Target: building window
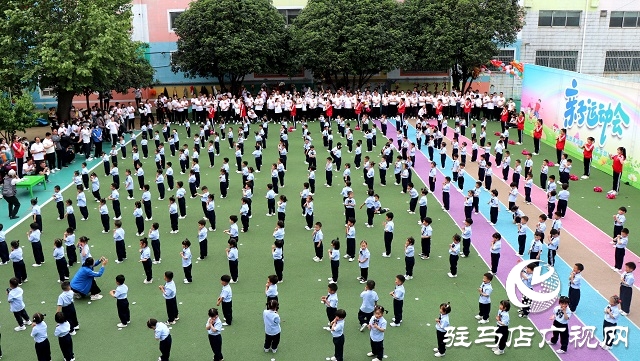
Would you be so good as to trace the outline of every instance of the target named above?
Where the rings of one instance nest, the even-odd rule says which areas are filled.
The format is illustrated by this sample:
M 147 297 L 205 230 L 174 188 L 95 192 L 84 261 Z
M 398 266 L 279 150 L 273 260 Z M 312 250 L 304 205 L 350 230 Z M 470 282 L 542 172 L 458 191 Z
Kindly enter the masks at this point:
M 623 73 L 640 72 L 640 51 L 607 51 L 606 54 L 604 72 L 609 73 Z
M 580 25 L 581 11 L 560 11 L 540 10 L 539 13 L 538 26 L 543 27 L 579 27 Z
M 535 63 L 536 65 L 545 66 L 553 68 L 562 69 L 572 71 L 576 71 L 576 67 L 578 55 L 578 51 L 536 51 L 536 58 Z
M 41 98 L 51 98 L 56 96 L 55 89 L 52 87 L 48 87 L 46 88 L 41 88 L 40 90 L 40 94 Z
M 511 49 L 500 49 L 497 56 L 492 57 L 492 60 L 497 60 L 501 61 L 505 64 L 509 64 L 511 61 L 515 60 L 515 50 Z M 497 68 L 492 65 L 490 66 L 491 70 L 496 70 Z
M 635 28 L 640 26 L 639 16 L 640 18 L 640 12 L 616 11 L 612 11 L 611 14 L 609 28 Z
M 175 29 L 175 23 L 178 18 L 184 11 L 185 10 L 170 10 L 168 11 L 169 25 L 169 31 L 174 33 Z
M 290 9 L 278 9 L 279 13 L 283 15 L 285 19 L 285 21 L 287 25 L 291 25 L 295 19 L 300 13 L 302 9 L 300 8 L 294 8 Z

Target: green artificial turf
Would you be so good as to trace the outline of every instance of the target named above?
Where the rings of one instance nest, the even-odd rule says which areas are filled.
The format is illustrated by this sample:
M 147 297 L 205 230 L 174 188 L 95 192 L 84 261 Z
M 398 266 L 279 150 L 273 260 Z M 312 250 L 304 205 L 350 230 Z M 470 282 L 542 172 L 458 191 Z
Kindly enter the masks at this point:
M 224 250 L 228 239 L 222 232 L 227 226 L 228 215 L 237 214 L 240 207 L 240 176 L 232 165 L 229 197 L 225 199 L 216 198 L 217 232 L 209 232 L 209 256 L 206 261 L 197 262 L 197 221 L 202 218 L 200 199 L 187 199 L 188 217 L 180 222 L 180 234 L 169 234 L 168 201 L 158 201 L 156 188 L 150 176 L 155 173 L 155 165 L 151 157 L 143 162 L 152 191 L 153 221 L 161 224 L 162 264 L 153 266 L 154 282 L 150 285 L 143 284 L 143 267 L 138 262 L 138 240 L 133 219 L 133 201 L 126 200 L 126 190 L 120 189 L 128 258 L 123 264 L 115 264 L 115 248 L 110 234 L 102 234 L 97 207 L 88 191 L 90 218 L 87 222 L 78 221 L 76 236 L 89 235 L 92 255 L 110 258 L 104 276 L 97 281 L 105 297 L 100 301 L 76 300 L 76 307 L 81 327 L 74 339 L 77 360 L 155 360 L 159 355 L 152 331 L 146 328 L 145 321 L 151 317 L 166 321 L 164 301 L 159 289 L 164 271 L 171 270 L 175 273 L 180 314 L 180 321 L 172 327 L 173 345 L 172 360 L 206 360 L 212 358 L 205 328 L 208 308 L 213 307 L 220 290 L 220 276 L 229 272 Z M 274 273 L 270 250 L 276 217 L 266 217 L 266 185 L 270 180 L 268 165 L 275 161 L 278 126 L 271 124 L 265 158 L 266 168 L 257 175 L 250 231 L 240 235 L 239 258 L 239 283 L 233 285 L 234 323 L 223 331 L 223 352 L 226 360 L 323 360 L 334 353 L 330 334 L 321 328 L 328 322 L 319 297 L 325 295 L 330 269 L 328 257 L 321 263 L 313 262 L 311 232 L 305 230 L 299 206 L 299 193 L 307 176 L 299 130 L 290 134 L 290 148 L 286 186 L 279 192 L 288 196 L 284 282 L 279 288 L 282 340 L 277 354 L 263 354 L 264 328 L 261 314 L 265 303 L 264 288 L 267 276 Z M 432 357 L 432 348 L 436 346 L 435 322 L 441 302 L 452 302 L 451 322 L 453 326 L 466 326 L 471 329 L 470 340 L 476 339 L 477 290 L 488 267 L 474 251 L 472 257 L 459 260 L 459 278 L 448 279 L 448 245 L 457 228 L 449 216 L 442 211 L 433 196 L 429 195 L 429 216 L 435 220 L 431 260 L 423 261 L 418 259 L 413 280 L 407 281 L 403 326 L 398 328 L 388 327 L 385 338 L 385 352 L 390 359 L 415 360 Z M 376 281 L 381 304 L 391 310 L 395 274 L 404 274 L 403 245 L 407 236 L 414 236 L 419 240 L 418 216 L 406 212 L 409 197 L 393 186 L 392 175 L 388 175 L 388 187 L 375 186 L 383 205 L 394 211 L 396 229 L 391 258 L 383 258 L 382 216 L 377 216 L 374 228 L 365 228 L 365 211 L 357 211 L 357 238 L 368 240 L 371 253 L 370 278 Z M 29 313 L 46 312 L 54 360 L 62 357 L 53 335 L 55 304 L 60 290 L 52 256 L 53 238 L 62 237 L 67 221 L 56 221 L 56 208 L 51 202 L 43 208 L 44 232 L 42 239 L 47 262 L 42 268 L 32 268 L 33 256 L 25 236 L 29 221 L 23 222 L 7 235 L 7 240 L 19 239 L 24 246 L 29 282 L 24 285 L 26 308 Z M 366 353 L 370 350 L 368 332 L 358 333 L 357 312 L 361 302 L 359 295 L 364 287 L 355 280 L 359 273 L 357 265 L 341 259 L 339 285 L 339 307 L 347 310 L 345 356 L 346 360 L 367 360 Z M 333 188 L 323 188 L 324 172 L 319 170 L 315 200 L 315 220 L 324 223 L 325 251 L 330 240 L 337 237 L 344 241 L 341 173 L 335 173 Z M 34 359 L 33 341 L 27 332 L 14 333 L 15 321 L 4 302 L 4 312 L 0 312 L 3 329 L 3 350 L 6 360 Z M 127 276 L 132 321 L 129 327 L 119 331 L 115 301 L 108 296 L 118 274 Z M 232 151 L 222 141 L 222 156 L 216 158 L 216 167 L 210 170 L 205 150 L 201 157 L 202 183 L 218 194 L 218 171 L 225 155 L 233 160 Z M 193 242 L 193 284 L 184 285 L 180 259 L 181 241 L 187 237 Z M 481 345 L 448 349 L 447 358 L 453 360 L 468 360 L 475 357 L 494 357 L 490 350 Z M 352 175 L 357 203 L 361 204 L 365 198 L 365 188 L 362 184 L 362 172 L 354 169 Z M 556 360 L 551 348 L 537 349 L 540 338 L 537 332 L 532 345 L 537 360 Z M 496 314 L 498 301 L 507 298 L 504 289 L 495 280 L 491 321 Z M 320 166 L 326 156 L 316 123 L 310 126 L 314 136 Z M 506 349 L 510 359 L 524 359 L 532 356 L 530 347 Z M 101 163 L 97 169 L 101 183 L 101 191 L 105 196 L 112 177 L 104 177 Z M 511 328 L 520 325 L 531 326 L 530 322 L 517 318 L 517 311 L 511 310 Z M 186 181 L 188 176 L 179 174 L 178 161 L 167 152 L 167 161 L 173 161 L 176 179 Z M 0 277 L 6 281 L 14 275 L 10 265 L 0 268 Z M 120 164 L 121 179 L 132 162 L 130 158 Z M 63 196 L 75 200 L 75 190 L 70 187 Z M 354 156 L 344 150 L 343 162 L 352 162 Z M 141 195 L 134 176 L 136 200 Z M 253 167 L 251 150 L 244 155 Z M 379 137 L 374 159 L 383 143 Z M 385 317 L 390 324 L 393 316 L 391 311 Z M 581 204 L 572 199 L 569 206 Z M 187 138 L 179 126 L 182 138 Z
M 632 219 L 636 208 L 640 202 L 640 190 L 624 184 L 625 175 L 623 173 L 623 182 L 620 187 L 620 191 L 615 200 L 606 199 L 606 192 L 612 188 L 612 176 L 592 167 L 589 179 L 585 180 L 571 181 L 569 190 L 571 194 L 568 203 L 568 207 L 608 234 L 613 234 L 613 216 L 621 206 L 627 207 L 627 219 Z M 533 157 L 534 164 L 533 169 L 534 183 L 539 186 L 539 175 L 542 162 L 545 158 L 556 164 L 556 153 L 554 147 L 542 142 L 539 155 Z M 523 145 L 509 145 L 507 149 L 511 152 L 512 164 L 517 159 L 521 159 L 523 163 L 525 158 L 521 153 L 524 148 L 533 153 L 533 138 L 529 135 L 523 135 Z M 487 126 L 487 139 L 495 145 L 497 138 L 493 133 L 501 131 L 499 122 L 490 122 Z M 581 177 L 583 173 L 583 158 L 569 157 L 572 161 L 572 169 L 571 173 Z M 630 242 L 627 247 L 636 254 L 640 254 L 640 245 L 636 242 Z M 510 128 L 510 140 L 517 140 L 517 130 Z M 548 175 L 555 174 L 558 181 L 558 167 L 550 167 Z M 635 232 L 633 222 L 626 222 L 625 227 L 629 228 L 631 233 Z M 602 187 L 604 191 L 598 194 L 592 190 L 597 186 Z

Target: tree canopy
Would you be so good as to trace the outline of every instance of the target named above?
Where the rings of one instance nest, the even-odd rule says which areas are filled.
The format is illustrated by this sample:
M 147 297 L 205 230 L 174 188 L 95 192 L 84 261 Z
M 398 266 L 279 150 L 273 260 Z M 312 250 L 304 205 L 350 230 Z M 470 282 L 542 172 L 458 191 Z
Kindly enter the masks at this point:
M 28 128 L 34 125 L 37 116 L 31 95 L 25 91 L 16 96 L 6 93 L 0 94 L 0 136 L 1 136 L 8 141 L 10 141 L 15 133 L 19 131 L 23 132 Z
M 71 0 L 11 0 L 0 5 L 0 78 L 2 88 L 54 88 L 58 99 L 58 117 L 67 120 L 73 96 L 99 90 L 112 90 L 125 91 L 124 86 L 149 86 L 153 81 L 153 70 L 147 60 L 143 59 L 142 44 L 131 40 L 130 35 L 132 14 L 130 0 L 93 0 L 89 1 Z M 123 78 L 130 81 L 122 83 Z
M 293 52 L 303 67 L 312 71 L 315 77 L 337 88 L 342 87 L 361 88 L 372 76 L 381 72 L 392 70 L 402 65 L 407 57 L 404 39 L 405 27 L 401 17 L 400 4 L 395 0 L 310 0 L 292 25 L 291 30 Z
M 226 89 L 228 79 L 232 93 L 237 92 L 244 79 L 245 75 L 254 72 L 279 72 L 279 65 L 287 54 L 285 50 L 286 42 L 286 26 L 284 18 L 272 4 L 270 0 L 199 0 L 191 3 L 189 8 L 179 16 L 175 23 L 175 32 L 178 37 L 177 50 L 172 57 L 172 71 L 177 72 L 184 72 L 187 77 L 217 78 L 222 88 Z
M 477 69 L 482 65 L 487 64 L 491 58 L 497 55 L 499 47 L 514 43 L 518 33 L 524 25 L 524 9 L 518 5 L 518 0 L 406 0 L 402 6 L 405 20 L 404 25 L 409 31 L 407 35 L 411 45 L 407 49 L 411 56 L 410 66 L 414 68 L 429 69 L 451 69 L 454 86 L 464 91 L 478 75 Z

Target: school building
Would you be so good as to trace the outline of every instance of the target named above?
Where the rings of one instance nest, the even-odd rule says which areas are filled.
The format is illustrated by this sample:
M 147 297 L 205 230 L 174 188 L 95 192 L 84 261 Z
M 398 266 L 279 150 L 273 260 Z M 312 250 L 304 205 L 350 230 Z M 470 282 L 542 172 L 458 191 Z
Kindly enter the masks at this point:
M 496 58 L 508 64 L 511 60 L 629 81 L 640 82 L 640 6 L 640 1 L 600 0 L 519 0 L 526 10 L 525 25 L 516 42 L 502 49 Z M 189 7 L 190 0 L 133 0 L 133 39 L 149 44 L 146 55 L 156 71 L 155 77 L 162 84 L 153 90 L 145 90 L 144 97 L 148 98 L 162 91 L 166 87 L 169 93 L 183 94 L 204 85 L 209 87 L 217 83 L 216 79 L 190 79 L 171 71 L 171 55 L 177 48 L 173 25 L 178 16 Z M 436 85 L 449 82 L 450 78 L 446 70 L 439 72 L 399 69 L 380 74 L 371 79 L 373 84 L 384 82 L 408 87 L 415 83 Z M 522 80 L 494 70 L 491 75 L 482 75 L 473 88 L 485 91 L 503 91 L 507 97 L 520 98 Z M 305 71 L 291 78 L 272 74 L 248 74 L 244 81 L 249 84 L 276 83 L 281 81 L 308 84 L 313 82 L 312 73 Z M 304 7 L 308 0 L 273 0 L 273 4 L 285 17 L 287 23 L 291 23 Z M 33 95 L 39 104 L 55 104 L 52 89 L 41 89 Z M 134 100 L 132 95 L 123 96 L 113 93 L 115 100 Z M 82 107 L 85 98 L 78 98 L 76 104 Z

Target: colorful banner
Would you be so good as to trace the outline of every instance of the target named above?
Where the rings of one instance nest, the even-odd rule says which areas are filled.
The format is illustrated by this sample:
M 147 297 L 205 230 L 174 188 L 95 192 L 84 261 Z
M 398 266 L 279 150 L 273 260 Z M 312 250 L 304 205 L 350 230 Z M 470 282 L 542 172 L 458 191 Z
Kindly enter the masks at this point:
M 622 182 L 628 182 L 635 187 L 640 188 L 640 146 L 636 144 L 640 134 L 640 84 L 620 81 L 612 79 L 534 65 L 526 64 L 522 90 L 522 108 L 527 116 L 525 131 L 531 135 L 537 119 L 542 119 L 544 124 L 543 141 L 554 146 L 556 137 L 560 129 L 565 128 L 567 132 L 566 153 L 577 159 L 583 159 L 581 146 L 585 144 L 588 137 L 593 137 L 595 141 L 592 166 L 612 175 L 612 162 L 609 156 L 616 153 L 618 147 L 626 148 L 627 160 L 623 169 Z M 580 176 L 582 171 L 576 169 L 572 173 Z

